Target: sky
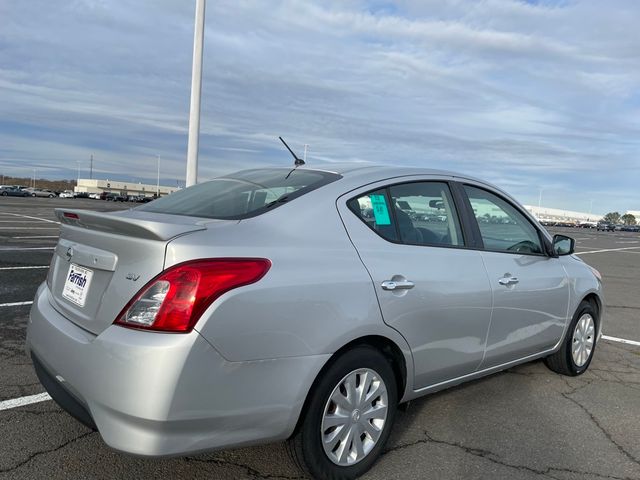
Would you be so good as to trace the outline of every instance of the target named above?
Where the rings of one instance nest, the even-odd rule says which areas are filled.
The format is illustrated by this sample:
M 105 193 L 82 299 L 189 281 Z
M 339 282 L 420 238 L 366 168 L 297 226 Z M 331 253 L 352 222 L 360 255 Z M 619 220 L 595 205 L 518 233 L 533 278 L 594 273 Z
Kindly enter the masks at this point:
M 325 168 L 333 162 L 351 161 L 438 168 L 476 176 L 502 187 L 524 203 L 595 213 L 640 209 L 640 5 L 637 0 L 588 1 L 448 0 L 334 0 L 208 1 L 206 14 L 199 169 L 199 181 L 236 170 L 258 166 L 291 165 L 293 160 L 278 141 L 279 134 L 301 155 L 304 143 L 309 145 L 308 164 Z M 59 178 L 89 177 L 89 156 L 94 155 L 94 178 L 155 182 L 157 154 L 160 159 L 162 184 L 183 184 L 185 175 L 195 0 L 0 0 L 0 174 L 13 175 Z

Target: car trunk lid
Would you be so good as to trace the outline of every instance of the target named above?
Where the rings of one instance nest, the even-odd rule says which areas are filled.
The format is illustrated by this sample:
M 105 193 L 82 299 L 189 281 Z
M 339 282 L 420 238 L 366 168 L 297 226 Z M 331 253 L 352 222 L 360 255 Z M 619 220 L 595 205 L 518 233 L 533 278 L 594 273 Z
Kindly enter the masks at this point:
M 200 218 L 130 211 L 104 213 L 65 209 L 57 209 L 56 214 L 61 223 L 61 235 L 55 250 L 47 282 L 51 293 L 51 302 L 54 308 L 75 324 L 97 335 L 111 325 L 129 300 L 149 281 L 160 273 L 164 267 L 166 246 L 173 239 L 179 236 L 206 229 L 206 224 L 213 221 Z

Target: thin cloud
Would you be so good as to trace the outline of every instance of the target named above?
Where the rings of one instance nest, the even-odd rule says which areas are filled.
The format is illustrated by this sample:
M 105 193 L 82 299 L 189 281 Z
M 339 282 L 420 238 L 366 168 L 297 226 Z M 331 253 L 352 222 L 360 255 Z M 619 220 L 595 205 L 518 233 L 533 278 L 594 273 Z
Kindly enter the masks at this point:
M 258 2 L 254 0 L 208 2 L 203 91 L 200 168 L 202 179 L 235 169 L 268 164 L 290 165 L 290 158 L 276 139 L 281 134 L 298 151 L 310 143 L 310 164 L 350 161 L 418 165 L 475 174 L 500 185 L 525 202 L 537 204 L 540 187 L 544 198 L 561 208 L 584 210 L 586 192 L 607 191 L 607 195 L 594 203 L 600 211 L 638 208 L 640 197 L 632 172 L 637 172 L 640 141 L 640 36 L 636 35 L 640 6 L 633 0 L 602 2 L 597 0 L 524 2 L 515 0 L 472 2 L 432 0 L 399 0 L 395 3 L 360 0 Z M 61 3 L 37 0 L 26 2 L 3 2 L 0 8 L 0 169 L 6 174 L 27 172 L 35 166 L 53 177 L 74 178 L 78 160 L 87 171 L 89 154 L 98 159 L 97 175 L 145 180 L 154 177 L 156 155 L 162 155 L 162 178 L 171 183 L 184 177 L 193 27 L 193 2 L 100 0 L 77 0 Z

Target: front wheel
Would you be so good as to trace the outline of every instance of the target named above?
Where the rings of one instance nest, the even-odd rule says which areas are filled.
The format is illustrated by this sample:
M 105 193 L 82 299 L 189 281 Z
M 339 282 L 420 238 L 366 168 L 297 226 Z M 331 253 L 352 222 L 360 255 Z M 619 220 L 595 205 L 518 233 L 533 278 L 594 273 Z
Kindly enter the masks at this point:
M 378 350 L 368 346 L 359 346 L 343 354 L 335 360 L 319 379 L 311 392 L 306 411 L 297 432 L 287 442 L 289 453 L 301 470 L 313 478 L 336 480 L 347 480 L 357 478 L 371 468 L 381 453 L 388 438 L 395 416 L 398 399 L 396 378 L 389 362 Z
M 545 358 L 545 363 L 549 369 L 557 373 L 570 376 L 576 376 L 585 372 L 589 366 L 595 350 L 598 318 L 597 311 L 593 304 L 588 301 L 582 301 L 577 310 L 567 332 L 561 348 L 555 353 Z

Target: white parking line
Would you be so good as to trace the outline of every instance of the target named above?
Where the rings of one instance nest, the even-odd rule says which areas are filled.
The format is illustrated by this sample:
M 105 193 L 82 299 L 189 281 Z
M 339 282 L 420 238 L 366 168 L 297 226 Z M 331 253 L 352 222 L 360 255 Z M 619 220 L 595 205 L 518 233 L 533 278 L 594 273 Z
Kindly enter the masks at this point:
M 11 409 L 45 401 L 52 400 L 48 393 L 39 393 L 41 394 L 32 395 L 4 401 L 0 402 L 0 411 L 5 410 Z
M 4 303 L 0 304 L 0 307 L 12 307 L 17 306 L 32 305 L 33 303 L 33 301 L 26 301 L 22 302 L 18 302 Z
M 640 245 L 636 247 L 627 247 L 611 249 L 607 249 L 595 250 L 583 252 L 577 252 L 574 254 L 578 255 L 591 254 L 596 253 L 611 252 L 629 250 L 636 249 L 640 249 Z
M 15 266 L 13 267 L 0 267 L 0 271 L 11 270 L 19 270 L 38 269 L 45 269 L 50 267 L 48 266 Z
M 0 251 L 19 251 L 38 250 L 53 250 L 56 248 L 54 247 L 0 247 Z
M 56 235 L 49 235 L 51 236 L 43 235 L 37 235 L 33 236 L 14 236 L 10 238 L 15 239 L 29 239 L 48 238 L 57 238 L 60 236 Z
M 6 223 L 25 224 L 36 224 L 39 222 L 41 222 L 41 220 L 0 220 L 0 223 Z
M 20 227 L 0 227 L 0 230 L 58 230 L 59 227 L 37 227 L 24 226 Z
M 621 338 L 608 336 L 606 335 L 602 335 L 602 339 L 615 342 L 637 346 L 640 346 L 640 341 L 635 341 Z
M 5 215 L 10 215 L 25 218 L 39 220 L 50 223 L 59 224 L 60 222 L 55 221 L 38 217 L 24 215 L 12 213 L 4 212 Z

